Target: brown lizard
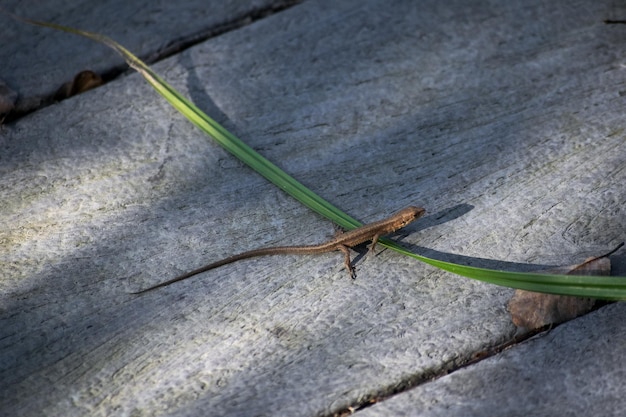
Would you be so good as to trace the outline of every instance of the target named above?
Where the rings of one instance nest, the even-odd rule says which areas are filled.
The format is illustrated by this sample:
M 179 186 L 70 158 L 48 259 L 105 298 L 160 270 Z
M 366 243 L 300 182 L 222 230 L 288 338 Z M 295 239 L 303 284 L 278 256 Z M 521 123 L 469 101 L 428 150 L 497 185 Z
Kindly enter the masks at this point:
M 353 247 L 368 241 L 373 241 L 368 251 L 372 254 L 379 237 L 399 230 L 420 217 L 426 212 L 424 208 L 410 206 L 385 219 L 361 226 L 353 230 L 343 233 L 328 241 L 317 245 L 297 246 L 285 246 L 261 248 L 248 251 L 225 258 L 148 288 L 132 293 L 138 294 L 153 290 L 157 288 L 163 287 L 215 268 L 244 259 L 261 256 L 287 254 L 319 254 L 339 250 L 345 254 L 344 263 L 351 278 L 355 278 L 354 269 L 351 265 L 349 248 Z

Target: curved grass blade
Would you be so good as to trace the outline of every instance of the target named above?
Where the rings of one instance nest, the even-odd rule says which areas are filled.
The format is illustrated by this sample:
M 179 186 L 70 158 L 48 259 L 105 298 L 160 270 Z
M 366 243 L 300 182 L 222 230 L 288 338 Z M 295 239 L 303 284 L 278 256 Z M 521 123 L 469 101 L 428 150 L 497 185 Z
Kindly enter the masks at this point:
M 184 115 L 194 124 L 214 139 L 224 148 L 267 179 L 308 207 L 343 227 L 348 229 L 352 229 L 361 225 L 357 220 L 349 216 L 333 205 L 317 195 L 258 153 L 219 124 L 189 101 L 138 58 L 125 48 L 107 36 L 51 23 L 41 22 L 10 15 L 17 19 L 30 24 L 46 27 L 79 35 L 106 45 L 120 54 L 130 66 L 139 72 L 153 88 L 167 100 L 170 104 Z
M 129 65 L 143 75 L 146 80 L 175 108 L 183 114 L 194 124 L 214 139 L 228 151 L 277 186 L 311 209 L 346 229 L 352 229 L 362 224 L 307 188 L 264 157 L 259 154 L 199 109 L 154 72 L 145 64 L 125 48 L 106 36 L 50 23 L 40 22 L 22 18 L 9 14 L 14 18 L 30 24 L 51 28 L 79 35 L 104 44 L 121 54 Z M 626 300 L 626 277 L 561 275 L 500 271 L 461 265 L 426 257 L 410 252 L 389 239 L 381 239 L 380 244 L 391 249 L 446 271 L 493 284 L 530 291 L 615 300 Z
M 381 239 L 381 243 L 396 251 L 446 271 L 485 282 L 502 286 L 530 291 L 563 295 L 568 295 L 610 300 L 626 300 L 626 277 L 612 276 L 566 275 L 503 271 L 461 265 L 422 256 L 409 251 L 389 239 Z

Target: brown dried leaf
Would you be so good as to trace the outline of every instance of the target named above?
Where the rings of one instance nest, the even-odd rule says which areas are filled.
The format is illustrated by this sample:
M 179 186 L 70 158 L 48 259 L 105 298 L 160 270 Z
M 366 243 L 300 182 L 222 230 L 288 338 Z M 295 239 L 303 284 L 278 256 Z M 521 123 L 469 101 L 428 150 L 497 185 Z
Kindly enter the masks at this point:
M 0 79 L 0 115 L 3 115 L 7 114 L 14 109 L 17 100 L 18 94 L 9 87 L 4 81 Z
M 569 296 L 546 294 L 521 290 L 517 290 L 508 304 L 508 309 L 516 326 L 525 328 L 529 330 L 537 329 L 548 325 L 561 323 L 572 319 L 588 312 L 592 309 L 596 301 L 595 299 Z M 609 255 L 618 250 L 620 246 L 606 255 L 588 259 L 581 264 L 547 270 L 547 273 L 574 275 L 610 275 L 611 265 Z
M 65 83 L 59 88 L 55 94 L 55 100 L 61 100 L 79 94 L 94 88 L 103 84 L 102 78 L 94 72 L 89 70 L 79 72 L 74 78 L 73 81 Z

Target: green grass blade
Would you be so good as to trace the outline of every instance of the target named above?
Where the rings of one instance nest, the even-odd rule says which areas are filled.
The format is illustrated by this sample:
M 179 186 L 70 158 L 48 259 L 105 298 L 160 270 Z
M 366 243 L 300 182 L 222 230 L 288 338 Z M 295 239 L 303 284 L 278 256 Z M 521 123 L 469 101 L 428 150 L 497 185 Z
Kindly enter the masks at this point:
M 51 28 L 83 36 L 107 45 L 122 55 L 129 65 L 141 73 L 148 82 L 172 105 L 203 131 L 212 137 L 228 151 L 277 186 L 311 209 L 347 229 L 358 227 L 361 223 L 346 214 L 304 186 L 229 132 L 179 93 L 145 64 L 125 48 L 106 36 L 49 23 L 35 21 L 10 15 L 14 18 L 30 24 Z M 380 239 L 382 245 L 436 267 L 456 274 L 494 284 L 532 291 L 616 300 L 626 300 L 626 277 L 559 275 L 500 271 L 461 265 L 421 256 L 411 252 L 388 239 Z
M 610 300 L 626 300 L 626 277 L 614 276 L 568 275 L 503 271 L 461 265 L 422 256 L 409 251 L 392 241 L 384 239 L 385 246 L 404 254 L 436 267 L 459 275 L 497 285 L 530 291 L 595 298 Z
M 32 20 L 10 15 L 19 20 L 31 24 L 67 32 L 85 37 L 108 46 L 120 54 L 130 66 L 139 72 L 157 92 L 163 96 L 170 104 L 184 115 L 194 124 L 217 141 L 224 148 L 260 174 L 311 209 L 328 218 L 343 227 L 350 229 L 357 227 L 362 223 L 344 213 L 336 207 L 314 193 L 250 147 L 231 133 L 189 101 L 138 58 L 125 48 L 113 40 L 103 35 L 50 23 Z

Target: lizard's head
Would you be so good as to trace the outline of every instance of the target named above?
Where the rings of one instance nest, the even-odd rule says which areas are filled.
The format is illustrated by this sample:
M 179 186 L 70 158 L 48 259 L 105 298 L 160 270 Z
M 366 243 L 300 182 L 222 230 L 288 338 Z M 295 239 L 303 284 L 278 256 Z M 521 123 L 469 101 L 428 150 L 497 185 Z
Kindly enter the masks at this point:
M 413 206 L 408 206 L 400 211 L 394 216 L 398 218 L 401 225 L 400 227 L 403 227 L 424 215 L 426 211 L 424 208 Z

